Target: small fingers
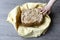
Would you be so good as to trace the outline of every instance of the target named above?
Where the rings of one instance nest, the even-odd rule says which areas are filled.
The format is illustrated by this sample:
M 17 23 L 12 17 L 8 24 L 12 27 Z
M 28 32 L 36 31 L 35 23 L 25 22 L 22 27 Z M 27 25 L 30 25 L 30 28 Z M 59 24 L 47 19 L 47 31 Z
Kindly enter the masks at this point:
M 43 9 L 41 12 L 44 13 L 46 10 Z
M 44 16 L 47 12 L 46 9 L 43 13 Z
M 38 9 L 44 16 L 47 12 L 47 14 L 50 14 L 51 11 L 49 9 L 49 11 L 44 8 L 40 8 Z

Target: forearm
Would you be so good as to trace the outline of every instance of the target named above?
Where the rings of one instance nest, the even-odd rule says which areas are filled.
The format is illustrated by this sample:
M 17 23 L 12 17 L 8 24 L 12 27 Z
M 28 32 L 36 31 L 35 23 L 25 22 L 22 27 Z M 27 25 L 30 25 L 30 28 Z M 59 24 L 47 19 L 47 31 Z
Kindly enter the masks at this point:
M 48 6 L 50 6 L 51 7 L 54 3 L 56 0 L 50 0 L 47 5 Z

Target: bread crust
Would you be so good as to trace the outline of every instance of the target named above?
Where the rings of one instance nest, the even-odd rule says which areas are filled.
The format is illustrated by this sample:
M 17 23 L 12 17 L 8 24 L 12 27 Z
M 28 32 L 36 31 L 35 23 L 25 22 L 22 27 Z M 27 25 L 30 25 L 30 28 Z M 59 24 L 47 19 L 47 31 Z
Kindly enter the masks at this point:
M 40 25 L 43 19 L 43 16 L 41 12 L 36 8 L 32 9 L 28 9 L 23 11 L 21 15 L 21 21 L 23 25 L 28 26 Z

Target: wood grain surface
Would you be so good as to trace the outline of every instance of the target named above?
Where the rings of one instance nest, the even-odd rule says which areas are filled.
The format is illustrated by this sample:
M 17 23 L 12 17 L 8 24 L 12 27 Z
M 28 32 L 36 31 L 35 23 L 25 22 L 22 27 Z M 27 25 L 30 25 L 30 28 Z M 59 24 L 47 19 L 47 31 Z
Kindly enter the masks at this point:
M 48 0 L 0 0 L 0 40 L 60 40 L 60 0 L 57 0 L 55 4 L 53 6 L 51 11 L 52 11 L 50 15 L 50 16 L 52 20 L 51 24 L 48 30 L 45 35 L 43 35 L 37 38 L 28 38 L 30 39 L 23 38 L 20 36 L 18 34 L 15 30 L 12 24 L 11 24 L 7 22 L 6 23 L 6 19 L 8 15 L 8 14 L 15 6 L 20 5 L 27 2 L 45 2 L 43 3 L 50 1 Z

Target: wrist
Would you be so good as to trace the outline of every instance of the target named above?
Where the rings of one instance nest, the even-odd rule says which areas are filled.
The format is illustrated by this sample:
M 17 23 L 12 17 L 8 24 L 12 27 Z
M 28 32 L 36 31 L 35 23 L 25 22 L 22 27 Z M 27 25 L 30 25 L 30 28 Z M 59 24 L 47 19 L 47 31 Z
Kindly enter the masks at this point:
M 52 6 L 56 0 L 50 0 L 47 5 L 48 6 Z

